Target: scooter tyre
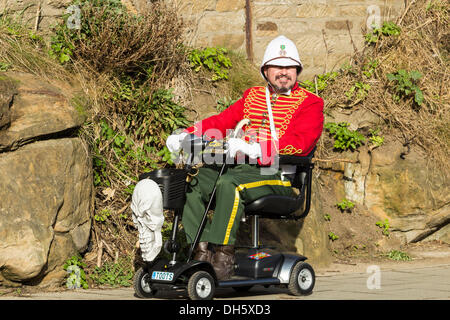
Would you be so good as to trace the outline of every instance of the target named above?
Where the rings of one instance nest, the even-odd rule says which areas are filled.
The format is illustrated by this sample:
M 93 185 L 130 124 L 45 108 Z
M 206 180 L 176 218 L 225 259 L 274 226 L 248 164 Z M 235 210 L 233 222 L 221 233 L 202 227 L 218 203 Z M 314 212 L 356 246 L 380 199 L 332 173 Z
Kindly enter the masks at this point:
M 140 298 L 151 298 L 156 294 L 157 290 L 153 289 L 148 281 L 151 275 L 147 272 L 141 267 L 137 271 L 134 276 L 133 283 L 134 288 L 136 296 Z
M 215 291 L 215 283 L 213 278 L 208 272 L 204 271 L 197 271 L 189 278 L 188 285 L 188 295 L 191 300 L 210 300 L 214 297 Z
M 302 261 L 298 261 L 294 266 L 291 272 L 288 288 L 289 292 L 293 295 L 297 296 L 302 295 L 306 295 L 310 294 L 313 290 L 315 283 L 315 273 L 312 267 L 307 263 Z

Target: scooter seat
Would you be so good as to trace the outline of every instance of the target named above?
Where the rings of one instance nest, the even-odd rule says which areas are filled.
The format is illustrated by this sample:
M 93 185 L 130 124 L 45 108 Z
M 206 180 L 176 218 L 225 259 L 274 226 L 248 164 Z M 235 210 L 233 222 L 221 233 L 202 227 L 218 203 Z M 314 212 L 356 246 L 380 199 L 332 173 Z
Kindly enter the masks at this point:
M 304 198 L 301 196 L 295 197 L 279 195 L 267 195 L 256 200 L 245 206 L 245 215 L 258 215 L 262 217 L 268 217 L 272 216 L 282 218 L 285 216 L 288 216 L 294 213 L 301 208 Z
M 292 164 L 297 167 L 295 176 L 291 177 L 292 187 L 297 188 L 300 193 L 296 196 L 286 196 L 273 194 L 262 197 L 250 203 L 245 205 L 245 214 L 247 215 L 260 216 L 261 218 L 284 219 L 298 219 L 308 215 L 310 204 L 312 169 L 314 165 L 312 162 L 312 158 L 316 148 L 314 148 L 307 156 L 302 157 L 291 155 L 281 155 L 279 159 L 281 164 Z M 301 209 L 303 213 L 299 214 L 295 213 Z

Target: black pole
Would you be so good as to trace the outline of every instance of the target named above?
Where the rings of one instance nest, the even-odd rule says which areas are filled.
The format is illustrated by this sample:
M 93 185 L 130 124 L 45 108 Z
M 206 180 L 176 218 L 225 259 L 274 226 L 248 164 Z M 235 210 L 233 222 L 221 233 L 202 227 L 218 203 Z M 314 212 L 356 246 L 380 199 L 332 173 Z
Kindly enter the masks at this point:
M 217 182 L 220 177 L 223 173 L 224 170 L 226 166 L 226 161 L 224 161 L 214 184 L 214 185 L 209 201 L 205 210 L 200 224 L 193 242 L 192 242 L 187 261 L 188 262 L 190 261 L 195 247 L 196 247 L 199 241 L 201 235 L 206 224 L 207 215 L 213 201 L 214 195 L 215 195 Z
M 178 231 L 179 219 L 182 212 L 182 209 L 176 209 L 174 215 L 174 220 L 172 226 L 172 232 L 170 246 L 170 250 L 168 250 L 172 252 L 172 257 L 171 264 L 175 264 L 176 262 L 176 255 L 178 250 L 176 242 L 176 238 Z

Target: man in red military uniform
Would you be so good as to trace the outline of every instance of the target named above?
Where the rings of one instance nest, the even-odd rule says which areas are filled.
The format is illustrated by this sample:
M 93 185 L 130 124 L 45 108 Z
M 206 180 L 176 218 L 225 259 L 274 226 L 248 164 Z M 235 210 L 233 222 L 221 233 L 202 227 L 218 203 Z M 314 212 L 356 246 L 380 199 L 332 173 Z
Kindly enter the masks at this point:
M 189 132 L 200 136 L 213 129 L 225 138 L 227 129 L 233 129 L 240 120 L 247 119 L 251 122 L 243 127 L 244 135 L 243 139 L 233 138 L 228 139 L 229 153 L 233 157 L 239 153 L 245 154 L 252 164 L 239 164 L 229 167 L 217 183 L 215 211 L 211 222 L 207 223 L 200 240 L 194 259 L 211 262 L 219 279 L 228 279 L 232 274 L 234 259 L 234 244 L 244 204 L 269 194 L 277 194 L 292 195 L 292 189 L 288 176 L 292 171 L 293 167 L 285 166 L 274 171 L 265 173 L 260 169 L 274 164 L 277 155 L 284 154 L 304 156 L 312 151 L 322 132 L 323 126 L 323 99 L 298 86 L 297 78 L 303 68 L 295 43 L 283 36 L 279 36 L 270 42 L 266 49 L 261 68 L 261 74 L 268 84 L 266 87 L 253 87 L 245 91 L 242 98 L 219 114 L 202 120 L 178 135 L 171 135 L 165 143 L 171 152 L 180 150 L 180 143 Z M 218 173 L 218 168 L 204 165 L 191 183 L 187 194 L 182 220 L 189 242 L 193 241 L 213 185 Z

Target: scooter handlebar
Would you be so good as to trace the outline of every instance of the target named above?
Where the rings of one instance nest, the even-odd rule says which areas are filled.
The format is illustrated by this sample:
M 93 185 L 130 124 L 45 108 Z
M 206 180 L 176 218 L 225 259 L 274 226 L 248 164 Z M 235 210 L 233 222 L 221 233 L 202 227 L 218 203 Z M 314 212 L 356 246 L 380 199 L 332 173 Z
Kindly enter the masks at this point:
M 193 134 L 188 134 L 183 140 L 181 143 L 181 146 L 184 152 L 192 153 L 195 151 L 199 152 L 205 149 L 209 141 L 203 138 L 204 137 L 197 136 Z

